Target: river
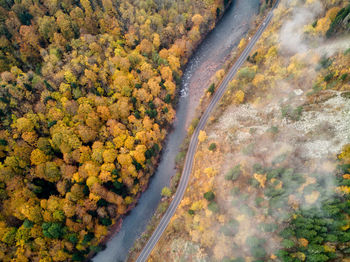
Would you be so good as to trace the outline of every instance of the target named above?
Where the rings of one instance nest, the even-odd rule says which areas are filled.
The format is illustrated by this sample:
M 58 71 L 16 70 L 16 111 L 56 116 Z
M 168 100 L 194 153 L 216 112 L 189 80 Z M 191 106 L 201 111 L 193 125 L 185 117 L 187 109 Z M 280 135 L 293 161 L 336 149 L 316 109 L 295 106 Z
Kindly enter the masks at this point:
M 98 253 L 92 260 L 95 262 L 114 262 L 125 261 L 127 257 L 129 249 L 133 246 L 134 241 L 144 232 L 149 221 L 156 209 L 161 199 L 161 191 L 164 186 L 169 186 L 171 178 L 175 173 L 175 157 L 179 152 L 181 144 L 186 135 L 186 130 L 190 122 L 194 115 L 200 99 L 210 84 L 210 79 L 216 71 L 221 68 L 231 52 L 238 44 L 240 40 L 247 32 L 252 20 L 259 9 L 259 0 L 234 0 L 233 4 L 231 5 L 215 28 L 204 40 L 190 59 L 186 67 L 182 78 L 181 89 L 181 96 L 176 110 L 176 117 L 172 131 L 168 134 L 159 165 L 154 175 L 151 179 L 148 189 L 143 193 L 139 200 L 137 205 L 124 220 L 120 231 L 108 241 L 106 249 Z

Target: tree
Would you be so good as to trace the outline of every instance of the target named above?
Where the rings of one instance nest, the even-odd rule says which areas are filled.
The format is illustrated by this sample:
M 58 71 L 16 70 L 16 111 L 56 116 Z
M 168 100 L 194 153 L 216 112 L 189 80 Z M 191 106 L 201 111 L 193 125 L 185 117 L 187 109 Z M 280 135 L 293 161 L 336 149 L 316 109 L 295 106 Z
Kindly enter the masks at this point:
M 172 193 L 170 189 L 168 187 L 164 187 L 162 190 L 161 195 L 166 197 L 170 197 Z
M 230 169 L 225 175 L 225 179 L 227 180 L 231 180 L 233 181 L 237 180 L 241 173 L 241 169 L 240 165 L 236 165 L 235 167 Z
M 215 198 L 215 194 L 211 191 L 207 191 L 209 192 L 204 193 L 204 198 L 209 201 L 213 201 Z
M 263 258 L 266 256 L 266 252 L 263 246 L 265 244 L 265 240 L 254 236 L 249 236 L 246 240 L 246 244 L 250 247 L 250 251 L 252 255 L 256 258 Z
M 220 231 L 226 236 L 232 236 L 236 235 L 239 229 L 239 222 L 233 219 L 228 222 L 228 223 L 223 226 L 222 226 Z
M 36 149 L 32 151 L 30 159 L 31 159 L 31 163 L 34 165 L 37 165 L 45 163 L 48 159 L 48 158 L 43 151 L 39 149 Z
M 196 14 L 192 17 L 192 21 L 195 27 L 196 26 L 200 26 L 200 25 L 203 21 L 204 20 L 202 16 L 200 14 Z
M 63 229 L 61 224 L 54 222 L 44 222 L 42 225 L 42 227 L 43 233 L 45 237 L 57 239 L 62 237 L 63 235 Z
M 41 36 L 47 41 L 48 41 L 52 42 L 53 40 L 54 33 L 57 32 L 57 27 L 56 22 L 54 17 L 46 16 L 39 18 L 39 28 L 38 30 Z
M 200 131 L 198 137 L 199 142 L 202 142 L 206 140 L 207 136 L 205 131 L 201 130 Z
M 211 94 L 213 94 L 215 91 L 215 85 L 213 82 L 208 89 L 207 92 Z
M 212 143 L 210 144 L 208 149 L 211 151 L 215 151 L 217 146 L 216 145 L 215 143 Z

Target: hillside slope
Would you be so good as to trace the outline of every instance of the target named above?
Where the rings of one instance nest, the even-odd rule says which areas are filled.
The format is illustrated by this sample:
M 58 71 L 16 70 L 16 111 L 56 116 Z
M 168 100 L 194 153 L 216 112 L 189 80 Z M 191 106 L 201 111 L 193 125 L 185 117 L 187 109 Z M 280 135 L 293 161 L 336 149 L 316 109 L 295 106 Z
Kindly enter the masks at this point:
M 350 43 L 348 33 L 349 26 L 346 13 L 349 7 L 344 1 L 312 1 L 282 1 L 277 9 L 271 26 L 264 34 L 244 66 L 233 81 L 207 127 L 201 132 L 192 175 L 186 194 L 170 225 L 152 254 L 151 261 L 161 261 L 165 257 L 173 261 L 349 261 L 350 251 L 350 232 L 349 149 L 350 135 L 348 128 L 350 117 L 349 91 L 350 87 Z

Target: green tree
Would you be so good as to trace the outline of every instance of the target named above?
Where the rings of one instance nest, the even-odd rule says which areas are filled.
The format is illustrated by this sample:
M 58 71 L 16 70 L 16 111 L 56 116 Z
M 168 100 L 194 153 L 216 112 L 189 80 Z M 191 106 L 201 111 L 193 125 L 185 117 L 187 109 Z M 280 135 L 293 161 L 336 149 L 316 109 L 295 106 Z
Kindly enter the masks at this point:
M 204 198 L 209 201 L 213 201 L 215 198 L 215 194 L 211 191 L 207 191 L 209 192 L 204 193 Z

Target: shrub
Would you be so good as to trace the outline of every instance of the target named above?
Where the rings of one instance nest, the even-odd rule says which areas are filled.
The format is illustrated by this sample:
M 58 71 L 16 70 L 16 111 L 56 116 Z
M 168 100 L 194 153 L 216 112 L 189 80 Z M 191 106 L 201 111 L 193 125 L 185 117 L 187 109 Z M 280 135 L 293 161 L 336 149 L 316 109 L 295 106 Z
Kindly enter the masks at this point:
M 257 197 L 255 200 L 255 205 L 258 207 L 260 207 L 262 203 L 264 200 L 265 199 L 261 197 Z
M 328 32 L 327 30 L 326 35 L 328 38 L 331 37 L 341 29 L 343 22 L 350 12 L 350 3 L 347 7 L 343 8 L 339 11 L 329 27 Z
M 251 248 L 253 248 L 264 245 L 266 241 L 265 239 L 262 239 L 255 236 L 250 236 L 248 237 L 247 237 L 246 241 L 246 245 Z
M 231 262 L 245 262 L 245 259 L 243 257 L 239 257 L 237 258 L 232 260 Z
M 289 105 L 285 105 L 287 106 L 282 106 L 281 110 L 282 118 L 288 118 L 292 120 L 296 121 L 300 120 L 300 118 L 302 114 L 303 108 L 302 106 L 298 106 L 298 107 L 294 109 Z
M 292 240 L 286 239 L 285 238 L 282 242 L 282 246 L 287 249 L 289 249 L 295 246 L 295 244 Z
M 65 237 L 67 240 L 73 244 L 76 244 L 78 242 L 78 238 L 76 233 L 71 233 L 69 234 Z
M 217 203 L 213 202 L 212 202 L 208 205 L 208 209 L 214 213 L 220 212 L 219 211 L 219 207 Z
M 238 73 L 238 78 L 241 79 L 249 81 L 252 81 L 254 79 L 255 75 L 256 74 L 254 69 L 247 67 L 243 67 L 245 68 L 240 69 Z
M 247 215 L 247 216 L 251 217 L 255 215 L 255 211 L 253 209 L 246 205 L 245 205 L 241 207 L 241 211 L 242 213 Z
M 331 72 L 324 77 L 324 81 L 328 83 L 329 82 L 333 79 L 335 73 L 333 72 Z
M 112 223 L 111 219 L 104 217 L 106 218 L 101 218 L 100 217 L 99 222 L 101 225 L 108 226 L 112 224 Z
M 72 256 L 72 261 L 84 261 L 85 258 L 83 254 L 79 252 L 75 252 Z
M 220 231 L 226 236 L 233 236 L 238 232 L 239 228 L 239 222 L 234 219 L 231 219 L 226 225 L 222 226 Z
M 82 243 L 85 244 L 92 240 L 94 238 L 94 234 L 91 232 L 90 232 L 85 235 Z
M 254 151 L 254 145 L 255 147 L 254 143 L 252 143 L 246 146 L 246 147 L 242 149 L 242 153 L 245 155 L 251 155 Z
M 325 69 L 326 68 L 327 68 L 331 65 L 333 61 L 329 58 L 325 57 L 327 56 L 322 56 L 319 63 L 320 67 Z
M 57 223 L 46 222 L 42 224 L 43 235 L 46 237 L 56 239 L 61 238 L 63 233 L 62 226 L 61 224 Z
M 277 229 L 277 225 L 273 223 L 261 223 L 260 225 L 260 229 L 264 232 L 273 232 Z
M 209 147 L 210 152 L 211 151 L 215 151 L 217 147 L 215 143 L 211 143 Z
M 348 73 L 345 73 L 341 75 L 340 79 L 343 81 L 345 81 L 347 79 L 348 75 Z
M 264 258 L 266 256 L 266 252 L 264 248 L 262 247 L 258 247 L 250 250 L 253 257 L 258 258 Z
M 90 251 L 91 251 L 95 253 L 102 251 L 103 248 L 100 246 L 91 246 L 89 247 Z
M 180 165 L 180 164 L 184 159 L 186 155 L 186 153 L 184 152 L 179 152 L 176 156 L 175 161 L 176 165 Z
M 211 191 L 207 191 L 209 192 L 204 193 L 204 198 L 209 201 L 213 201 L 215 198 L 215 194 Z
M 213 82 L 208 89 L 207 92 L 211 94 L 213 94 L 215 91 L 215 86 Z
M 161 192 L 161 195 L 166 197 L 170 197 L 172 193 L 169 187 L 164 187 Z
M 239 195 L 240 191 L 239 187 L 234 187 L 230 190 L 232 191 L 230 192 L 232 196 L 235 196 Z
M 272 126 L 266 131 L 273 134 L 277 134 L 278 132 L 278 127 L 276 126 Z
M 241 169 L 240 165 L 236 165 L 236 166 L 232 168 L 226 173 L 225 178 L 226 180 L 230 180 L 234 181 L 237 180 L 241 173 Z
M 263 258 L 266 256 L 266 252 L 263 246 L 265 243 L 265 239 L 258 238 L 254 236 L 251 236 L 247 238 L 246 241 L 247 246 L 249 246 L 252 256 L 256 258 Z

